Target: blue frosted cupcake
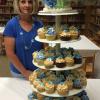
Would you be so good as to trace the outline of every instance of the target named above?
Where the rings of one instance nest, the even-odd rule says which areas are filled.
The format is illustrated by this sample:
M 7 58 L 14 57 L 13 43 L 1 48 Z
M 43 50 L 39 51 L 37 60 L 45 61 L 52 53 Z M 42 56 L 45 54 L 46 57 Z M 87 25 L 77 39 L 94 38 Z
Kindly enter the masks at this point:
M 55 92 L 55 85 L 50 81 L 46 83 L 45 84 L 45 91 L 46 93 L 51 94 Z
M 56 39 L 56 33 L 54 28 L 53 27 L 49 27 L 51 28 L 48 28 L 46 36 L 46 38 L 48 41 L 52 41 Z
M 44 83 L 40 82 L 36 87 L 39 92 L 44 92 L 45 91 L 45 87 Z
M 61 56 L 60 56 L 58 57 L 57 57 L 55 61 L 56 67 L 61 68 L 65 67 L 66 65 L 65 59 Z
M 44 65 L 45 56 L 44 53 L 40 52 L 39 52 L 37 56 L 37 61 L 38 65 Z
M 45 68 L 49 69 L 54 67 L 54 62 L 52 58 L 50 57 L 46 59 L 45 60 L 44 62 Z
M 81 64 L 82 62 L 82 56 L 79 54 L 75 54 L 73 55 L 75 63 L 76 64 Z
M 73 87 L 77 89 L 83 88 L 82 87 L 82 85 L 80 79 L 75 79 L 73 82 Z
M 41 72 L 38 76 L 37 78 L 40 79 L 42 79 L 46 77 L 46 74 L 43 72 Z

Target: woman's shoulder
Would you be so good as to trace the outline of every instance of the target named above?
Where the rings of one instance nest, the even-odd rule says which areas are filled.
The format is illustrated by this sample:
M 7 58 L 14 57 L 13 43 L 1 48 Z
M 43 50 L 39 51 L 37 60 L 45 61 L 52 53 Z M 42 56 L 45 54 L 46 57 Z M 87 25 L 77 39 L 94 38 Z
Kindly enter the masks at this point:
M 16 16 L 14 17 L 7 22 L 7 24 L 14 25 L 18 22 L 18 20 Z

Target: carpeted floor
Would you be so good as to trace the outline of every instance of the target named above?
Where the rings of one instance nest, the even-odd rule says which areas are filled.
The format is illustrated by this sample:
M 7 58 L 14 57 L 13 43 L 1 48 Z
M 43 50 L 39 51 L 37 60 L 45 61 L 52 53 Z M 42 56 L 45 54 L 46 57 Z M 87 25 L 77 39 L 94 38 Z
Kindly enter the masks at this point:
M 11 76 L 10 73 L 9 69 L 9 65 L 7 57 L 5 56 L 0 55 L 0 77 L 7 77 Z

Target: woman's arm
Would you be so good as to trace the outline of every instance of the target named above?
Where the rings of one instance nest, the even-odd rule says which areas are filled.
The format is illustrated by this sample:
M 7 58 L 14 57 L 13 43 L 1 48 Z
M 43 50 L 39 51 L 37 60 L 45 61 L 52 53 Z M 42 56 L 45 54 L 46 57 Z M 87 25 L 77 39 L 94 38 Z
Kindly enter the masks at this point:
M 14 51 L 15 47 L 15 39 L 12 37 L 4 37 L 4 41 L 5 45 L 6 53 L 8 57 L 11 62 L 12 64 L 13 62 L 13 64 L 16 68 L 17 69 L 19 70 L 24 77 L 28 79 L 29 75 L 30 75 L 30 71 L 26 70 L 22 63 L 21 62 L 18 58 Z

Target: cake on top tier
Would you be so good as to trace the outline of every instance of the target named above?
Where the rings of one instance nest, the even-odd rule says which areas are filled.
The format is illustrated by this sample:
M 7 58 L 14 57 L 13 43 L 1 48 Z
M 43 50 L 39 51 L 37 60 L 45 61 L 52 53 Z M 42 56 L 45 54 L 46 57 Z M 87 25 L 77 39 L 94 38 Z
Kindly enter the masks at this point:
M 72 8 L 70 6 L 70 0 L 43 0 L 44 5 L 43 12 L 66 12 L 64 11 L 72 10 Z

